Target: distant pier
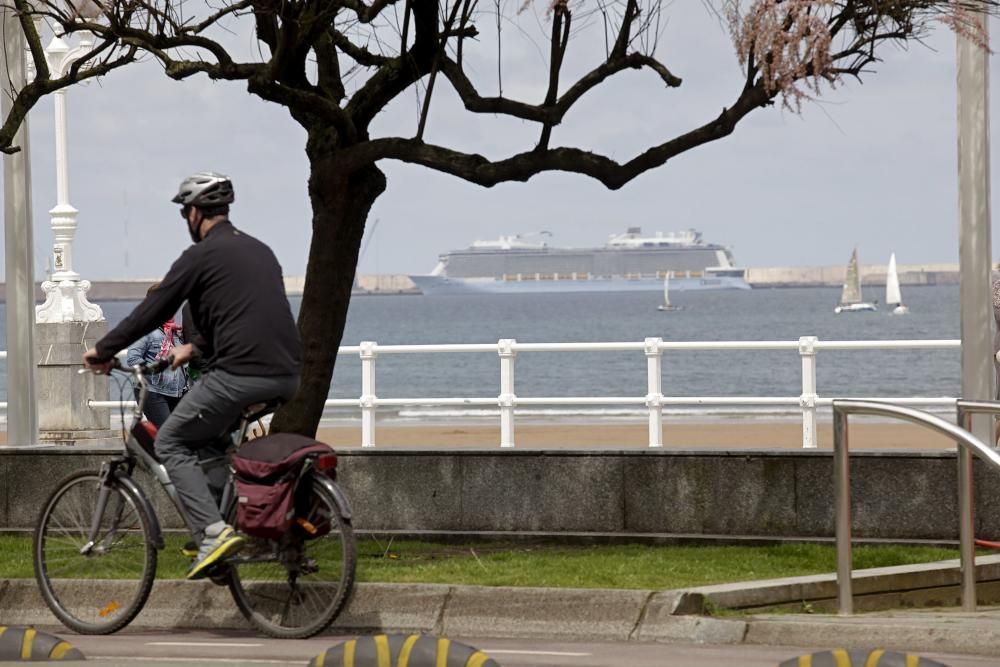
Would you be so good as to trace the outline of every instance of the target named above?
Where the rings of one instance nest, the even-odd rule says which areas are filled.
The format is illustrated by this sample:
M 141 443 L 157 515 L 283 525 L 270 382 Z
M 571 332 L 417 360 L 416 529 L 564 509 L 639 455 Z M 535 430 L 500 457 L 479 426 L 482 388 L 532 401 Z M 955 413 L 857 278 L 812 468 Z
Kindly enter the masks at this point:
M 748 267 L 746 279 L 755 288 L 800 287 L 841 287 L 846 279 L 846 265 L 816 267 Z M 900 284 L 904 286 L 954 284 L 959 284 L 959 264 L 923 264 L 921 265 L 898 265 L 897 270 Z M 887 265 L 886 264 L 859 266 L 863 286 L 885 286 Z
M 846 266 L 824 266 L 820 267 L 747 267 L 747 281 L 755 288 L 806 287 L 840 287 L 845 280 Z M 898 265 L 899 280 L 902 286 L 959 284 L 959 264 L 924 264 L 920 265 Z M 154 278 L 125 280 L 92 280 L 89 297 L 92 301 L 141 300 L 150 286 L 159 280 Z M 420 293 L 406 274 L 369 274 L 359 276 L 353 291 L 354 295 L 392 295 Z M 860 268 L 863 286 L 884 286 L 886 277 L 886 265 L 864 265 Z M 286 293 L 290 296 L 301 296 L 304 285 L 304 277 L 285 277 Z M 0 284 L 0 302 L 6 302 L 5 285 Z M 39 286 L 38 291 L 39 301 L 44 300 Z

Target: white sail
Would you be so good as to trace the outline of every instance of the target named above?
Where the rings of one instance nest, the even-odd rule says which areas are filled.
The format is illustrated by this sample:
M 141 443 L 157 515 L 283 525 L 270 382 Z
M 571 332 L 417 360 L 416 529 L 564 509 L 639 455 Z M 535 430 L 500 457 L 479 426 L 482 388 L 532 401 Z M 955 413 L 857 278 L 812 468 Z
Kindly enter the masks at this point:
M 886 304 L 901 304 L 902 302 L 899 280 L 897 271 L 895 255 L 892 252 L 887 270 L 886 285 Z
M 669 290 L 669 273 L 667 273 L 664 279 L 664 305 L 670 307 Z
M 847 305 L 862 302 L 861 291 L 860 276 L 858 267 L 857 250 L 854 248 L 848 267 L 840 301 L 841 305 Z

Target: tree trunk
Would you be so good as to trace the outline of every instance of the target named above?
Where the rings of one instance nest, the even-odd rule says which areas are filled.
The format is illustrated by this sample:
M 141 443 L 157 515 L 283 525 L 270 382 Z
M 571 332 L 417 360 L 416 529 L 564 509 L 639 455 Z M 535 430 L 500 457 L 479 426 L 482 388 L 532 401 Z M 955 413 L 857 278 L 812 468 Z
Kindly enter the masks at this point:
M 296 397 L 276 414 L 271 426 L 273 432 L 293 432 L 309 436 L 315 436 L 323 411 L 343 334 L 366 221 L 373 203 L 386 187 L 386 177 L 374 164 L 348 173 L 337 168 L 337 150 L 332 133 L 325 129 L 310 132 L 307 150 L 311 170 L 309 190 L 313 213 L 313 229 L 298 326 L 303 346 L 303 364 L 300 388 Z

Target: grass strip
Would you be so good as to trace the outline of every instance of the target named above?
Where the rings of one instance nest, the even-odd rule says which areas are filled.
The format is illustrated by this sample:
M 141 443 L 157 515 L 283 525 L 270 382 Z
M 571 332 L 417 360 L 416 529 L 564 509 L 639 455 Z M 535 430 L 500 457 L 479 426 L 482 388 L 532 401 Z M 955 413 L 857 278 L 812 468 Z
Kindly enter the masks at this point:
M 608 545 L 572 545 L 552 543 L 484 543 L 457 545 L 383 539 L 367 536 L 359 539 L 357 581 L 397 583 L 439 583 L 496 586 L 648 589 L 669 589 L 730 582 L 834 572 L 835 554 L 833 546 L 812 544 L 783 544 L 767 546 L 690 546 L 634 544 Z M 915 546 L 855 546 L 854 569 L 911 564 L 958 558 L 958 550 Z M 0 535 L 0 578 L 33 578 L 30 536 Z M 191 562 L 179 552 L 186 538 L 169 535 L 166 548 L 160 554 L 157 575 L 161 578 L 182 578 Z

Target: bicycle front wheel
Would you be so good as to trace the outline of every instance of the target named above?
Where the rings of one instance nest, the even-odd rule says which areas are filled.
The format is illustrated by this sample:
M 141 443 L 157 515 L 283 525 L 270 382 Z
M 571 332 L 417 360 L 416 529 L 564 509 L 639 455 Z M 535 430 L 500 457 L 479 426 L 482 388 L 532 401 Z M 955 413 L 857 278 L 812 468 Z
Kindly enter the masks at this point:
M 35 574 L 43 599 L 58 619 L 72 630 L 84 634 L 109 634 L 127 626 L 141 610 L 151 591 L 157 564 L 157 554 L 152 533 L 152 523 L 140 501 L 113 480 L 108 488 L 104 512 L 97 518 L 102 486 L 99 475 L 93 472 L 78 472 L 62 481 L 44 504 L 36 526 L 33 542 L 33 559 Z M 95 521 L 98 529 L 94 540 L 90 544 L 90 534 Z
M 336 499 L 323 484 L 314 479 L 306 478 L 299 489 L 303 493 L 295 523 L 289 533 L 278 540 L 250 538 L 240 554 L 230 560 L 230 588 L 237 606 L 252 625 L 268 635 L 280 638 L 306 638 L 325 630 L 342 609 L 353 586 L 356 561 L 356 549 L 350 520 L 343 518 Z

